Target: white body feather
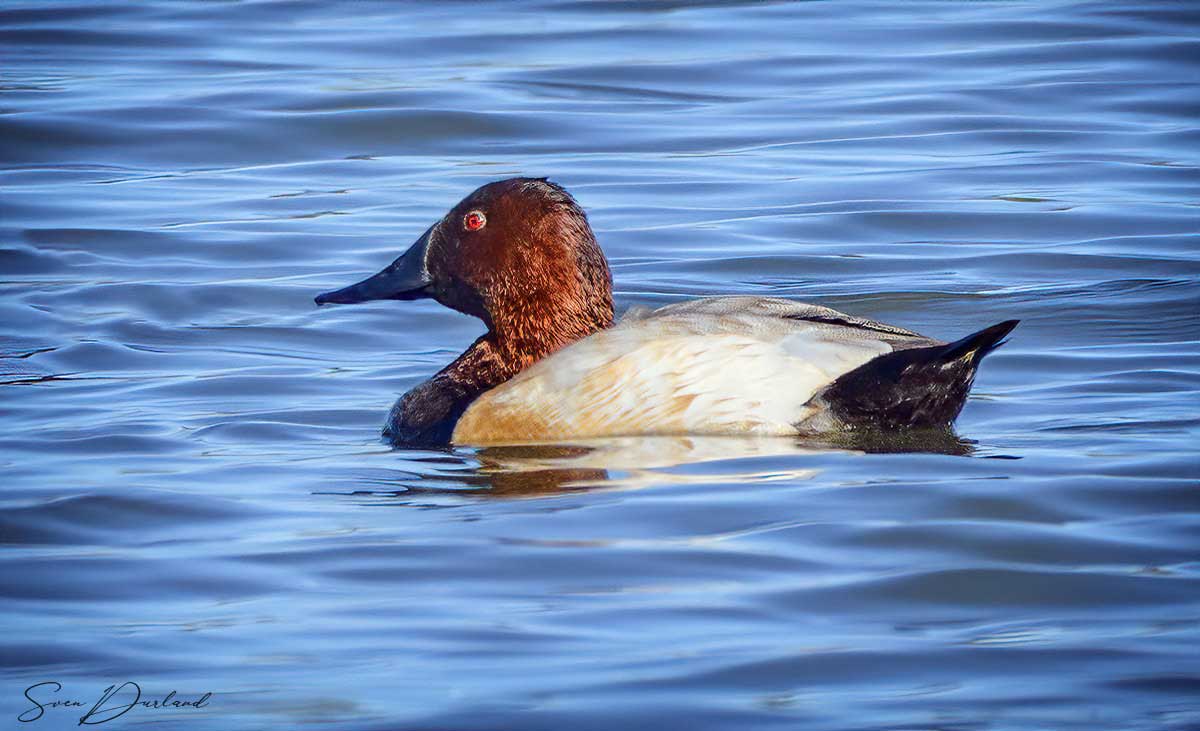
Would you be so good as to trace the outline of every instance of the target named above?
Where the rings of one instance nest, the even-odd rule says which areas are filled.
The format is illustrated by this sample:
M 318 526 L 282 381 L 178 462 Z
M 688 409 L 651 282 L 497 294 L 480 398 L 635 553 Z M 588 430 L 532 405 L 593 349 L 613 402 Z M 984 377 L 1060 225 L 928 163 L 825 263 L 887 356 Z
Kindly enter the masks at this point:
M 932 344 L 938 342 L 901 329 L 848 316 L 826 308 L 774 298 L 730 297 L 696 300 L 628 316 L 613 327 L 583 339 L 542 360 L 474 401 L 459 421 L 453 435 L 454 443 L 507 443 L 624 435 L 717 434 L 787 435 L 797 433 L 799 425 L 818 414 L 812 397 L 841 375 L 897 347 Z

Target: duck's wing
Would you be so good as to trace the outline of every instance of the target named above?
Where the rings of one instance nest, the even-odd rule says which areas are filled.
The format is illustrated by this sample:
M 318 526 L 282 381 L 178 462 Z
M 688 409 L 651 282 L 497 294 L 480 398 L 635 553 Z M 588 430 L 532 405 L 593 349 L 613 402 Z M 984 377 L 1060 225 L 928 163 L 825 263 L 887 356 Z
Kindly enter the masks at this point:
M 454 430 L 453 442 L 479 444 L 647 434 L 796 434 L 796 424 L 811 416 L 813 395 L 842 375 L 879 356 L 907 346 L 909 340 L 925 344 L 936 342 L 908 331 L 850 317 L 829 309 L 782 300 L 743 297 L 710 299 L 673 305 L 621 321 L 618 325 L 577 342 L 523 371 L 510 381 L 480 396 L 465 412 Z
M 941 342 L 903 328 L 843 313 L 828 307 L 779 298 L 748 296 L 729 296 L 697 299 L 668 305 L 652 310 L 642 310 L 626 314 L 626 318 L 641 319 L 668 316 L 708 315 L 723 318 L 731 325 L 746 318 L 763 318 L 766 323 L 775 320 L 811 323 L 815 325 L 826 325 L 832 328 L 846 328 L 848 332 L 830 333 L 845 339 L 853 339 L 860 336 L 885 340 L 901 347 L 917 347 Z

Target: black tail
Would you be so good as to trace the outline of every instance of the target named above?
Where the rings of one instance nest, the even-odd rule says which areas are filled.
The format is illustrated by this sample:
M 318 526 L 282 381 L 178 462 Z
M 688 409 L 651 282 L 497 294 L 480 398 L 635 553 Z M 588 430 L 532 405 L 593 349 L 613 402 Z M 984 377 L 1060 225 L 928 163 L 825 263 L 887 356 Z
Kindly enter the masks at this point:
M 948 426 L 956 419 L 964 404 L 982 358 L 1000 346 L 1019 321 L 1010 320 L 989 327 L 949 344 L 899 350 L 876 358 L 836 379 L 821 395 L 833 416 L 849 427 L 883 428 Z

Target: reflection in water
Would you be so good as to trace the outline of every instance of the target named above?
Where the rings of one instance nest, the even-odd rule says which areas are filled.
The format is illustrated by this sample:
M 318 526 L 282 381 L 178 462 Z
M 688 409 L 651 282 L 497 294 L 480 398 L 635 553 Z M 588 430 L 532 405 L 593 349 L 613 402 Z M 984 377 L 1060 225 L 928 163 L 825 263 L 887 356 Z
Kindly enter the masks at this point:
M 454 450 L 448 457 L 418 460 L 431 468 L 393 479 L 372 477 L 373 485 L 394 488 L 355 491 L 359 494 L 410 496 L 416 494 L 469 493 L 483 497 L 530 497 L 593 489 L 632 489 L 665 484 L 703 484 L 809 480 L 820 471 L 802 459 L 832 453 L 923 453 L 967 456 L 973 453 L 972 444 L 948 430 L 924 430 L 899 433 L 860 431 L 825 440 L 786 437 L 670 436 L 600 438 L 565 444 L 527 444 Z M 779 457 L 801 458 L 781 464 Z

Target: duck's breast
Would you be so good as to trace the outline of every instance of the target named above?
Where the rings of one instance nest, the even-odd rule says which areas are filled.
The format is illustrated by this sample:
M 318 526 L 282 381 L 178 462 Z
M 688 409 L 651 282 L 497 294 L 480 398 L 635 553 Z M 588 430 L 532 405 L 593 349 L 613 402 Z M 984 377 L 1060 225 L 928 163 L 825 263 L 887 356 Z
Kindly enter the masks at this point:
M 666 308 L 580 340 L 479 397 L 460 418 L 451 439 L 460 444 L 508 443 L 641 434 L 736 434 L 781 435 L 796 434 L 796 424 L 809 417 L 811 397 L 836 377 L 892 349 L 889 343 L 869 337 L 847 338 L 820 324 L 754 313 L 711 314 L 694 309 Z

